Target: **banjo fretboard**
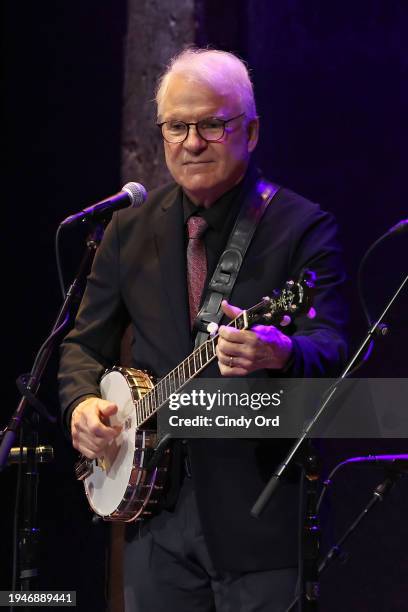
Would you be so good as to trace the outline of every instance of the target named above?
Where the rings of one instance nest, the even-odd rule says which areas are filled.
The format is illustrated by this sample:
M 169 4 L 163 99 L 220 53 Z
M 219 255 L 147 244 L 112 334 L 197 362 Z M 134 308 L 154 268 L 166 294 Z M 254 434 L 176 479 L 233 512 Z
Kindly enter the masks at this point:
M 145 394 L 136 404 L 136 418 L 138 427 L 143 424 L 161 408 L 169 399 L 173 393 L 177 393 L 203 370 L 216 356 L 216 345 L 218 334 L 203 343 L 197 348 L 182 362 L 158 382 L 155 387 Z M 250 312 L 258 310 L 265 302 L 261 302 L 249 310 L 245 310 L 234 319 L 226 325 L 238 329 L 245 329 L 249 328 Z M 282 293 L 278 299 L 272 299 L 268 298 L 268 308 L 269 312 L 276 312 L 287 306 L 287 299 Z

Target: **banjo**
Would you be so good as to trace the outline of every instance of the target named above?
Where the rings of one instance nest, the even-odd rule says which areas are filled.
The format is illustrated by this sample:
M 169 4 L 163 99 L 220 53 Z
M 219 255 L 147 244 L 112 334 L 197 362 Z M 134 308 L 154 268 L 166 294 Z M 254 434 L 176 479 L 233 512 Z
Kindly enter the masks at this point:
M 100 383 L 101 398 L 117 403 L 118 412 L 109 419 L 110 425 L 122 425 L 122 431 L 107 448 L 103 457 L 90 460 L 82 455 L 75 467 L 76 479 L 83 481 L 88 502 L 94 512 L 108 521 L 128 522 L 148 518 L 156 509 L 165 483 L 170 459 L 170 449 L 161 446 L 154 423 L 157 411 L 167 403 L 171 394 L 178 392 L 202 371 L 216 356 L 216 341 L 219 336 L 215 333 L 197 348 L 179 365 L 156 383 L 147 372 L 134 368 L 116 367 L 105 372 Z M 288 281 L 282 291 L 274 291 L 271 297 L 265 297 L 260 302 L 237 316 L 227 325 L 239 329 L 248 329 L 258 324 L 279 325 L 284 317 L 292 318 L 302 313 L 308 313 L 311 318 L 315 310 L 311 307 L 314 290 L 314 274 L 306 270 L 298 281 Z

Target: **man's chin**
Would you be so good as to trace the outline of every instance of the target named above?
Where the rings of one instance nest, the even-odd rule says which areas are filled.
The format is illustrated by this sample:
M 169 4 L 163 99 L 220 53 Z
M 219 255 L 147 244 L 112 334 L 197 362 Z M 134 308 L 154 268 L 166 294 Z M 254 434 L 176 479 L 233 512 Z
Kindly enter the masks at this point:
M 207 173 L 206 175 L 197 173 L 193 176 L 183 176 L 179 182 L 183 188 L 186 192 L 190 192 L 197 193 L 197 195 L 209 192 L 213 190 L 217 191 L 216 181 L 213 180 L 213 177 L 209 177 Z
M 212 163 L 196 162 L 198 163 L 185 164 L 182 168 L 182 177 L 186 183 L 191 182 L 199 181 L 203 181 L 206 183 L 213 182 L 209 178 L 213 176 L 215 171 L 215 165 Z

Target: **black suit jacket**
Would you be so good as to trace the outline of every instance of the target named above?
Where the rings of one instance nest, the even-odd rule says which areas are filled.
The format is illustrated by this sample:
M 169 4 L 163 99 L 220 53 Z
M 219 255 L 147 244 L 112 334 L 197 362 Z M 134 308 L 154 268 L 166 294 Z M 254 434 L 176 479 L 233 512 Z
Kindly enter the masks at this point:
M 132 364 L 124 364 L 146 369 L 161 377 L 183 360 L 193 348 L 190 330 L 186 281 L 185 244 L 181 188 L 172 184 L 151 192 L 143 208 L 122 210 L 114 215 L 97 252 L 74 328 L 63 342 L 59 379 L 64 420 L 82 396 L 99 394 L 98 381 L 105 368 L 118 363 L 121 337 L 129 322 L 133 325 Z M 315 302 L 317 316 L 313 321 L 301 316 L 288 330 L 293 339 L 294 350 L 290 368 L 286 372 L 258 371 L 253 376 L 332 376 L 338 372 L 345 358 L 343 327 L 345 316 L 340 291 L 344 276 L 333 218 L 314 204 L 286 189 L 281 189 L 270 204 L 250 245 L 229 302 L 244 308 L 249 307 L 290 278 L 296 278 L 305 266 L 316 271 L 318 291 Z M 251 519 L 249 512 L 274 467 L 282 458 L 288 443 L 284 441 L 197 439 L 189 441 L 194 483 L 201 520 L 212 559 L 217 568 L 232 571 L 250 571 L 297 565 L 297 487 L 288 481 L 283 483 L 260 520 Z M 202 374 L 207 377 L 221 376 L 214 361 Z

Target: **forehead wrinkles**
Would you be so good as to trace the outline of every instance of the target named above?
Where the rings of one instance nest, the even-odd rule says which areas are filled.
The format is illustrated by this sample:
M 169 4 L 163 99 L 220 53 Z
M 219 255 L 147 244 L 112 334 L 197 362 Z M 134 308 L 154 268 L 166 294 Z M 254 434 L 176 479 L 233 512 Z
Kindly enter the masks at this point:
M 234 109 L 240 110 L 240 105 L 235 92 L 228 93 L 220 92 L 204 83 L 195 81 L 179 75 L 173 75 L 170 80 L 163 97 L 162 102 L 158 110 L 158 118 L 161 120 L 171 118 L 198 120 L 216 114 L 230 113 Z

